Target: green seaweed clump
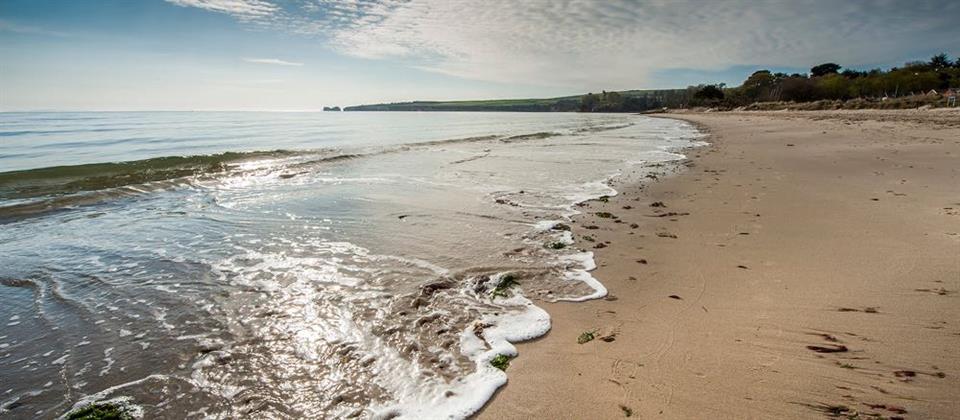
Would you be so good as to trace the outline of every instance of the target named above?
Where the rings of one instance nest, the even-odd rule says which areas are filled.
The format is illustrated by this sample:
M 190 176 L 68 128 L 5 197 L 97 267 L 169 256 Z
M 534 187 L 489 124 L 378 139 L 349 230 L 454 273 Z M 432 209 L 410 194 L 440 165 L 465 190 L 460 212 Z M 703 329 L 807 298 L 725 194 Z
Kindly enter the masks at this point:
M 551 242 L 546 245 L 547 248 L 557 250 L 565 248 L 567 246 L 564 242 L 554 241 L 556 242 Z
M 613 218 L 613 214 L 608 212 L 597 212 L 594 214 L 598 217 L 603 218 Z
M 511 358 L 508 355 L 499 354 L 491 360 L 490 364 L 494 367 L 502 371 L 506 371 L 510 364 L 509 362 Z
M 516 277 L 512 274 L 507 274 L 502 276 L 495 287 L 491 293 L 493 297 L 508 297 L 507 290 L 512 287 L 520 284 L 516 281 Z
M 123 405 L 116 403 L 95 403 L 82 407 L 67 414 L 65 419 L 72 420 L 132 420 L 134 418 L 126 409 Z
M 595 339 L 595 332 L 593 331 L 585 331 L 578 336 L 577 340 L 578 344 L 584 344 L 591 341 Z

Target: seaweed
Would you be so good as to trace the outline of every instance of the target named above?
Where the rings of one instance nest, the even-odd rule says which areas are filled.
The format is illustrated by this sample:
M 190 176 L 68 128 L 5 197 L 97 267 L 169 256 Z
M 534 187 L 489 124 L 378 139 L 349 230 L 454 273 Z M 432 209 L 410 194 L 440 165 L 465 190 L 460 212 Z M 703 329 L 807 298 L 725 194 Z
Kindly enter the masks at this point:
M 516 279 L 516 277 L 512 274 L 504 274 L 497 283 L 497 284 L 492 291 L 491 294 L 494 298 L 497 297 L 508 297 L 507 291 L 512 287 L 520 284 Z
M 69 420 L 131 420 L 134 418 L 123 405 L 116 403 L 93 403 L 68 413 L 65 418 Z
M 820 406 L 820 410 L 829 416 L 838 417 L 844 415 L 849 417 L 854 416 L 852 417 L 858 416 L 855 410 L 843 405 L 825 405 Z
M 492 366 L 502 371 L 506 371 L 510 364 L 511 357 L 503 354 L 499 354 L 493 358 L 490 362 Z
M 547 248 L 555 250 L 559 250 L 564 248 L 568 245 L 562 242 L 556 241 L 555 242 L 551 242 L 547 244 L 546 245 Z
M 846 346 L 842 345 L 823 346 L 807 345 L 807 349 L 814 351 L 818 353 L 838 353 L 847 352 L 850 350 Z
M 585 331 L 578 336 L 577 340 L 578 344 L 584 344 L 591 341 L 595 339 L 595 331 Z

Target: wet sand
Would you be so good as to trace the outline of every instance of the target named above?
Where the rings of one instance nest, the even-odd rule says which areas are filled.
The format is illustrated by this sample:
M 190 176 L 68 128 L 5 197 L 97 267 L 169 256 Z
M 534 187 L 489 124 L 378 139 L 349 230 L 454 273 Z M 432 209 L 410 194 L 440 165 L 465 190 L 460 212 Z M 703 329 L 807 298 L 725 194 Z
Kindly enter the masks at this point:
M 614 185 L 622 194 L 605 202 L 590 202 L 572 225 L 581 248 L 594 249 L 598 268 L 593 274 L 611 290 L 608 299 L 579 303 L 543 304 L 554 324 L 548 336 L 518 346 L 521 355 L 509 365 L 509 382 L 478 416 L 482 418 L 814 418 L 876 414 L 885 418 L 956 418 L 960 413 L 960 131 L 960 111 L 826 112 L 719 113 L 667 115 L 699 124 L 711 133 L 709 147 L 691 150 L 680 174 L 653 181 L 648 186 Z M 593 340 L 578 345 L 578 336 L 593 331 Z M 597 212 L 611 212 L 617 219 L 596 217 Z

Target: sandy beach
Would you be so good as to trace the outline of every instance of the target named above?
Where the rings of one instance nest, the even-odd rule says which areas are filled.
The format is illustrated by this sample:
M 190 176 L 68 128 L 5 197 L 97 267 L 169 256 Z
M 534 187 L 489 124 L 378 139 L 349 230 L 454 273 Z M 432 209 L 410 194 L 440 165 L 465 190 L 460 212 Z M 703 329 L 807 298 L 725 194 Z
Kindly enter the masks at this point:
M 590 202 L 573 224 L 579 247 L 594 250 L 598 268 L 593 274 L 609 288 L 609 298 L 582 303 L 544 303 L 554 325 L 547 336 L 518 346 L 521 355 L 509 366 L 509 382 L 478 416 L 482 418 L 819 418 L 830 416 L 857 418 L 956 418 L 960 413 L 960 164 L 960 113 L 949 111 L 831 111 L 820 112 L 720 113 L 664 115 L 693 122 L 709 132 L 711 146 L 689 151 L 681 173 L 649 182 L 645 188 L 631 183 L 613 185 L 622 193 L 606 202 Z M 578 336 L 591 331 L 593 339 L 578 345 Z

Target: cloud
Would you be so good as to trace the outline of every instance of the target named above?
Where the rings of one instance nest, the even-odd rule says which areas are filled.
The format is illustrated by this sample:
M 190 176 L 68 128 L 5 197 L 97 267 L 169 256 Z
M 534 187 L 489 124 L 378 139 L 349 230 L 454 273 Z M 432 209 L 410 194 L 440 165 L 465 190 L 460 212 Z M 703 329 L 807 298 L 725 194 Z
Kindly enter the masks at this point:
M 294 62 L 282 60 L 274 58 L 243 58 L 242 60 L 246 62 L 260 64 L 266 64 L 288 66 L 302 66 L 305 64 L 298 62 Z
M 43 35 L 61 37 L 69 37 L 73 35 L 65 32 L 49 30 L 44 28 L 34 26 L 18 24 L 18 23 L 5 20 L 0 20 L 0 32 L 8 32 L 31 35 Z
M 184 7 L 194 7 L 216 12 L 229 14 L 239 19 L 247 21 L 251 21 L 270 16 L 278 11 L 279 7 L 274 4 L 264 0 L 165 0 L 170 3 Z
M 307 0 L 277 6 L 264 0 L 202 1 L 212 11 L 211 3 L 254 4 L 266 14 L 244 18 L 264 27 L 322 37 L 333 50 L 345 55 L 376 60 L 395 60 L 415 68 L 466 79 L 592 89 L 641 87 L 653 72 L 665 69 L 719 70 L 739 65 L 807 67 L 827 60 L 850 66 L 897 62 L 918 49 L 950 49 L 959 37 L 960 2 L 949 0 L 882 1 L 866 0 L 797 0 L 787 1 L 741 0 L 651 0 L 640 2 L 629 0 L 564 0 L 536 1 L 491 0 L 476 2 L 449 0 L 355 0 L 351 1 Z M 198 0 L 167 0 L 179 3 L 202 3 Z
M 509 1 L 461 2 L 445 0 L 421 0 L 370 9 L 369 14 L 348 27 L 332 32 L 334 45 L 341 52 L 358 57 L 412 59 L 422 69 L 470 79 L 586 87 L 602 85 L 620 88 L 635 86 L 656 70 L 666 68 L 689 68 L 715 70 L 741 64 L 806 67 L 824 61 L 841 61 L 850 66 L 897 59 L 918 45 L 947 47 L 950 40 L 960 37 L 955 18 L 960 15 L 960 3 L 954 2 L 798 1 L 645 1 Z

